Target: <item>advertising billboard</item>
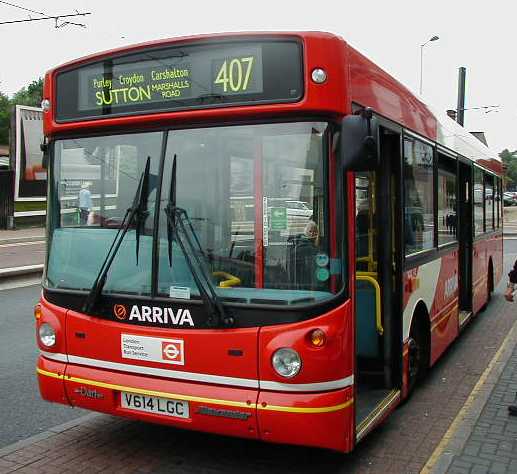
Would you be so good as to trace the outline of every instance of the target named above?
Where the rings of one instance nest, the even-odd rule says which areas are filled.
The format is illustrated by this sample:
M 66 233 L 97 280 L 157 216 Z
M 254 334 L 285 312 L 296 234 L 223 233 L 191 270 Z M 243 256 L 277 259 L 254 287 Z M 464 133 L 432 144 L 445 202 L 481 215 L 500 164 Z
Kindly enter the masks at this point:
M 43 114 L 42 109 L 34 107 L 24 106 L 17 105 L 15 111 L 14 130 L 11 136 L 14 137 L 14 152 L 11 156 L 11 162 L 15 172 L 15 201 L 46 201 L 47 181 L 47 171 L 43 165 L 43 153 L 39 147 L 43 141 Z M 39 214 L 45 211 L 34 211 Z

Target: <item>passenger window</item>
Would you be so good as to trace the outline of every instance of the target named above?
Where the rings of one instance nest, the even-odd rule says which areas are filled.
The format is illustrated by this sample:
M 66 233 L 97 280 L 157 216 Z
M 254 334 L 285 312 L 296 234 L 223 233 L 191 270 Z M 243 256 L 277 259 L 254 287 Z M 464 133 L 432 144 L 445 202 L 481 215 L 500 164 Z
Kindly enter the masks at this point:
M 457 241 L 456 185 L 455 162 L 440 155 L 439 160 L 437 200 L 438 198 L 438 246 Z
M 405 241 L 405 255 L 410 255 L 425 250 L 433 248 L 434 242 L 434 191 L 433 168 L 433 147 L 410 137 L 404 137 L 404 194 L 405 198 L 404 209 Z
M 476 236 L 484 233 L 484 193 L 483 178 L 484 174 L 482 170 L 478 168 L 474 168 L 474 235 Z

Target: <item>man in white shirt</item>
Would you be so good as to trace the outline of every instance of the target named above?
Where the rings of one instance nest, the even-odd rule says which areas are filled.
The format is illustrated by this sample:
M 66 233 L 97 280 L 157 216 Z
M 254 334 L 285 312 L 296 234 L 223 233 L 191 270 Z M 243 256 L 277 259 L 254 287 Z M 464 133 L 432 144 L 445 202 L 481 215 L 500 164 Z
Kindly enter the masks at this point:
M 91 193 L 89 189 L 89 183 L 84 183 L 81 185 L 81 189 L 79 193 L 79 199 L 80 221 L 80 225 L 86 225 L 87 223 L 89 214 L 92 208 L 92 202 Z

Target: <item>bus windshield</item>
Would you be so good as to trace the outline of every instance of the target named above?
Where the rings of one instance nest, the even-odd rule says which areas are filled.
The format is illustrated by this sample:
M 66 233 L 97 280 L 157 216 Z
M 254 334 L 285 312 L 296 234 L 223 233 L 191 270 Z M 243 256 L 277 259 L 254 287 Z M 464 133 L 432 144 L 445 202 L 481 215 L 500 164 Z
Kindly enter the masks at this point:
M 49 204 L 50 242 L 45 285 L 49 288 L 89 291 L 119 227 L 125 212 L 132 204 L 139 178 L 149 157 L 150 173 L 146 214 L 140 228 L 139 259 L 136 259 L 136 227 L 129 229 L 111 267 L 103 290 L 104 294 L 156 296 L 178 299 L 199 299 L 201 293 L 187 258 L 197 262 L 210 277 L 213 287 L 222 301 L 274 305 L 306 304 L 329 298 L 339 290 L 341 267 L 337 259 L 330 259 L 328 196 L 328 124 L 321 122 L 300 122 L 187 129 L 57 140 L 55 144 Z M 166 209 L 171 203 L 183 211 L 184 227 L 167 220 Z M 186 256 L 179 233 L 187 228 L 196 246 L 186 250 L 198 255 Z

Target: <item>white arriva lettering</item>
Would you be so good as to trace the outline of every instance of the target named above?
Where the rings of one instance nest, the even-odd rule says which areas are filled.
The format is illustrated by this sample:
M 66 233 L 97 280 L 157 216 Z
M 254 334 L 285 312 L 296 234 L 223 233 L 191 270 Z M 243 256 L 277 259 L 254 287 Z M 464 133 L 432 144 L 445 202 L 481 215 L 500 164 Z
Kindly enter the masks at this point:
M 141 321 L 144 321 L 153 322 L 152 318 L 151 320 L 152 308 L 147 306 L 142 306 L 141 316 Z
M 162 308 L 158 307 L 153 307 L 152 310 L 153 322 L 158 322 L 163 324 L 162 316 L 163 312 Z
M 133 305 L 129 317 L 130 321 L 135 319 L 141 322 L 159 323 L 162 324 L 185 325 L 187 324 L 194 327 L 193 319 L 188 309 L 178 309 L 175 314 L 172 308 L 164 307 L 166 308 L 143 306 L 139 309 L 139 306 Z
M 444 297 L 447 299 L 453 295 L 456 291 L 458 288 L 458 275 L 456 274 L 450 278 L 446 280 L 445 284 L 444 293 Z
M 172 324 L 177 324 L 177 319 L 176 321 L 175 316 L 173 310 L 170 308 L 165 308 L 165 312 L 164 310 L 165 315 L 165 319 L 166 323 L 169 319 Z
M 137 320 L 141 321 L 141 317 L 138 306 L 133 306 L 130 314 L 129 320 L 137 319 Z
M 188 309 L 184 310 L 183 311 L 181 317 L 180 323 L 178 324 L 182 325 L 186 323 L 187 323 L 191 326 L 194 326 L 194 324 L 190 313 Z

